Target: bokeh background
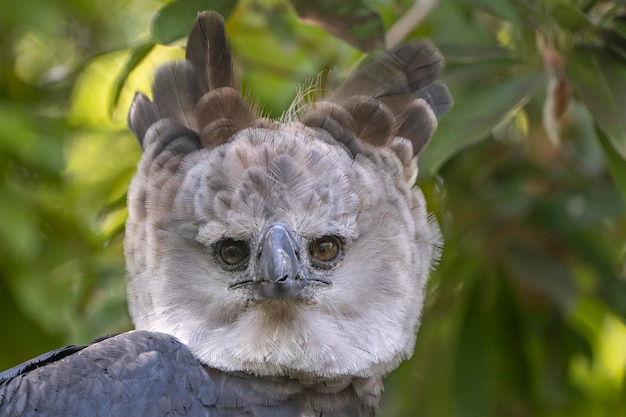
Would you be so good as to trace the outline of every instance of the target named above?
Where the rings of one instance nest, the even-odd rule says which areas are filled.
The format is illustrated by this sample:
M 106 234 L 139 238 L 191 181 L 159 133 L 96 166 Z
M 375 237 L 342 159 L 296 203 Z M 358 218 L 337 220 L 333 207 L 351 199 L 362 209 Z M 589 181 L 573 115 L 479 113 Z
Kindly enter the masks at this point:
M 621 1 L 565 0 L 347 0 L 343 1 L 221 0 L 94 0 L 24 0 L 0 2 L 0 369 L 8 368 L 43 352 L 67 344 L 83 344 L 100 335 L 132 329 L 125 305 L 125 273 L 122 249 L 126 190 L 140 155 L 140 147 L 126 127 L 126 113 L 135 90 L 149 91 L 152 72 L 160 62 L 183 56 L 184 37 L 197 10 L 216 9 L 226 17 L 237 67 L 245 88 L 271 116 L 281 116 L 303 82 L 330 68 L 339 80 L 370 54 L 413 37 L 432 38 L 447 58 L 446 78 L 456 105 L 441 121 L 439 130 L 420 158 L 420 183 L 443 228 L 446 242 L 442 260 L 431 280 L 415 355 L 387 379 L 382 416 L 570 416 L 626 417 L 626 270 L 626 8 Z

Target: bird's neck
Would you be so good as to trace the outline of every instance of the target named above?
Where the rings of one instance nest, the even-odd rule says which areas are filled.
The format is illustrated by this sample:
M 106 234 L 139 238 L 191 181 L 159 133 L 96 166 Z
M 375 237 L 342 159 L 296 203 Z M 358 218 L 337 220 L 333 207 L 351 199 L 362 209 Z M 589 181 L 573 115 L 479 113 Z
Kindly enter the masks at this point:
M 235 408 L 243 403 L 261 407 L 270 406 L 294 411 L 288 415 L 307 417 L 312 416 L 319 416 L 330 417 L 337 415 L 360 416 L 364 417 L 373 416 L 378 412 L 382 387 L 382 378 L 378 377 L 365 378 L 348 376 L 333 378 L 322 378 L 313 375 L 289 376 L 258 376 L 240 372 L 226 372 L 214 368 L 204 367 L 215 383 L 220 385 L 233 398 L 227 398 L 227 402 L 221 405 L 225 408 Z M 251 408 L 251 414 L 256 415 Z

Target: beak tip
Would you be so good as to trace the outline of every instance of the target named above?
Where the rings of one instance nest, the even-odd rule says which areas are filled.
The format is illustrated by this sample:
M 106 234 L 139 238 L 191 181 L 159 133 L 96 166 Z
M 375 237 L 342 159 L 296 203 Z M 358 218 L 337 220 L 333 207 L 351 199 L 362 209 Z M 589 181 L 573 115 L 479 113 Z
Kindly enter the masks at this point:
M 301 286 L 297 280 L 288 280 L 280 282 L 267 282 L 267 281 L 259 283 L 259 292 L 262 297 L 278 299 L 293 298 L 297 298 L 300 294 Z

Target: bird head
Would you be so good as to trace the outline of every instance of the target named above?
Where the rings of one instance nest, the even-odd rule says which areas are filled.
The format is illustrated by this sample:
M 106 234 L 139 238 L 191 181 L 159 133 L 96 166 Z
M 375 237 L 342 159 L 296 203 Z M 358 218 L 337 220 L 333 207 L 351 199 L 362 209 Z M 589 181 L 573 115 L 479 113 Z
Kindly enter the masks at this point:
M 200 13 L 189 36 L 185 60 L 163 65 L 154 78 L 152 99 L 137 93 L 128 120 L 144 151 L 128 195 L 129 213 L 125 243 L 129 282 L 129 310 L 137 328 L 169 333 L 187 344 L 201 362 L 218 369 L 264 375 L 312 375 L 331 378 L 343 376 L 371 377 L 384 375 L 412 353 L 424 300 L 425 285 L 441 244 L 439 228 L 427 212 L 422 192 L 414 186 L 417 174 L 416 156 L 433 134 L 438 116 L 451 105 L 446 88 L 436 82 L 444 64 L 440 53 L 427 41 L 413 42 L 381 55 L 320 101 L 304 104 L 278 121 L 261 118 L 245 103 L 237 87 L 222 18 L 215 12 Z

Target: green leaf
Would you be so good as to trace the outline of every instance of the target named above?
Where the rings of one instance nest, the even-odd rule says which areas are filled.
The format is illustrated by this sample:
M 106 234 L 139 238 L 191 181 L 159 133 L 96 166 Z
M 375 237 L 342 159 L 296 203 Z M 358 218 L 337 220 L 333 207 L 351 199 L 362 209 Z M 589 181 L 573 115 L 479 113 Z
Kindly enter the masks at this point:
M 623 60 L 618 59 L 601 49 L 585 47 L 578 47 L 572 54 L 566 67 L 567 76 L 573 82 L 580 97 L 594 117 L 599 126 L 607 135 L 613 147 L 622 157 L 626 159 L 626 119 L 625 115 L 626 103 L 626 66 Z
M 62 343 L 61 338 L 47 332 L 34 320 L 25 313 L 20 308 L 15 296 L 10 289 L 5 279 L 0 279 L 0 313 L 4 319 L 0 323 L 0 332 L 5 335 L 11 335 L 12 343 L 4 343 L 0 344 L 0 371 L 18 364 L 27 358 L 33 357 L 51 349 L 58 348 Z
M 37 232 L 35 211 L 31 203 L 27 201 L 14 191 L 7 187 L 0 187 L 0 200 L 3 202 L 0 205 L 0 218 L 4 219 L 0 224 L 0 253 L 5 253 L 14 258 L 25 261 L 31 261 L 35 259 L 36 253 L 40 250 L 41 240 Z
M 626 161 L 616 150 L 613 145 L 613 141 L 601 130 L 597 128 L 596 133 L 606 158 L 615 183 L 621 194 L 625 202 L 626 200 Z
M 232 12 L 237 4 L 237 0 L 180 0 L 168 4 L 161 9 L 155 17 L 152 23 L 152 38 L 157 43 L 166 45 L 171 43 L 186 36 L 198 12 L 206 10 L 214 10 L 218 12 L 226 19 Z
M 581 10 L 568 2 L 563 2 L 556 5 L 550 9 L 550 16 L 563 28 L 571 32 L 577 32 L 591 26 L 592 24 Z
M 419 160 L 420 167 L 429 175 L 434 175 L 447 160 L 464 148 L 484 140 L 497 125 L 515 109 L 525 104 L 544 80 L 544 75 L 536 73 L 507 79 L 494 85 L 490 84 L 481 86 L 479 90 L 456 94 L 453 88 L 451 90 L 455 103 L 451 111 L 441 119 L 438 130 L 425 149 Z
M 596 226 L 609 219 L 618 219 L 626 213 L 626 208 L 620 197 L 618 190 L 610 184 L 606 183 L 597 183 L 596 185 L 585 189 L 580 189 L 579 194 L 572 190 L 569 195 L 562 195 L 558 193 L 553 197 L 546 197 L 544 201 L 555 204 L 551 209 L 556 209 L 560 205 L 560 218 L 557 218 L 559 213 L 553 211 L 552 227 L 546 224 L 546 230 L 555 229 L 561 226 L 561 231 L 566 234 L 581 229 Z
M 489 328 L 484 324 L 492 319 L 484 301 L 485 295 L 480 290 L 480 285 L 475 285 L 468 291 L 466 312 L 459 332 L 454 369 L 455 373 L 456 415 L 463 417 L 475 417 L 488 415 L 490 399 L 491 394 L 494 390 L 494 359 L 493 344 L 489 334 Z
M 123 88 L 130 74 L 144 59 L 152 50 L 155 45 L 153 42 L 146 42 L 133 49 L 120 74 L 113 84 L 113 98 L 110 104 L 110 113 L 117 106 Z
M 616 35 L 622 37 L 620 38 L 626 39 L 626 22 L 621 21 L 616 19 L 611 22 L 611 26 L 612 30 L 616 33 Z
M 577 290 L 572 274 L 564 262 L 546 251 L 523 242 L 513 242 L 508 249 L 508 256 L 514 277 L 523 285 L 544 296 L 551 300 L 565 313 L 571 312 L 575 305 Z
M 0 102 L 0 156 L 7 156 L 35 171 L 55 179 L 63 168 L 63 148 L 59 140 L 54 140 L 57 136 L 62 137 L 66 132 L 62 127 L 50 119 L 34 116 L 32 108 L 15 104 Z M 42 135 L 38 129 L 46 133 Z
M 306 0 L 290 0 L 298 14 L 303 18 L 323 28 L 332 34 L 342 39 L 363 51 L 371 51 L 384 45 L 384 27 L 380 15 L 376 12 L 365 2 L 361 0 L 346 0 L 339 2 L 332 0 L 320 0 L 313 2 Z

